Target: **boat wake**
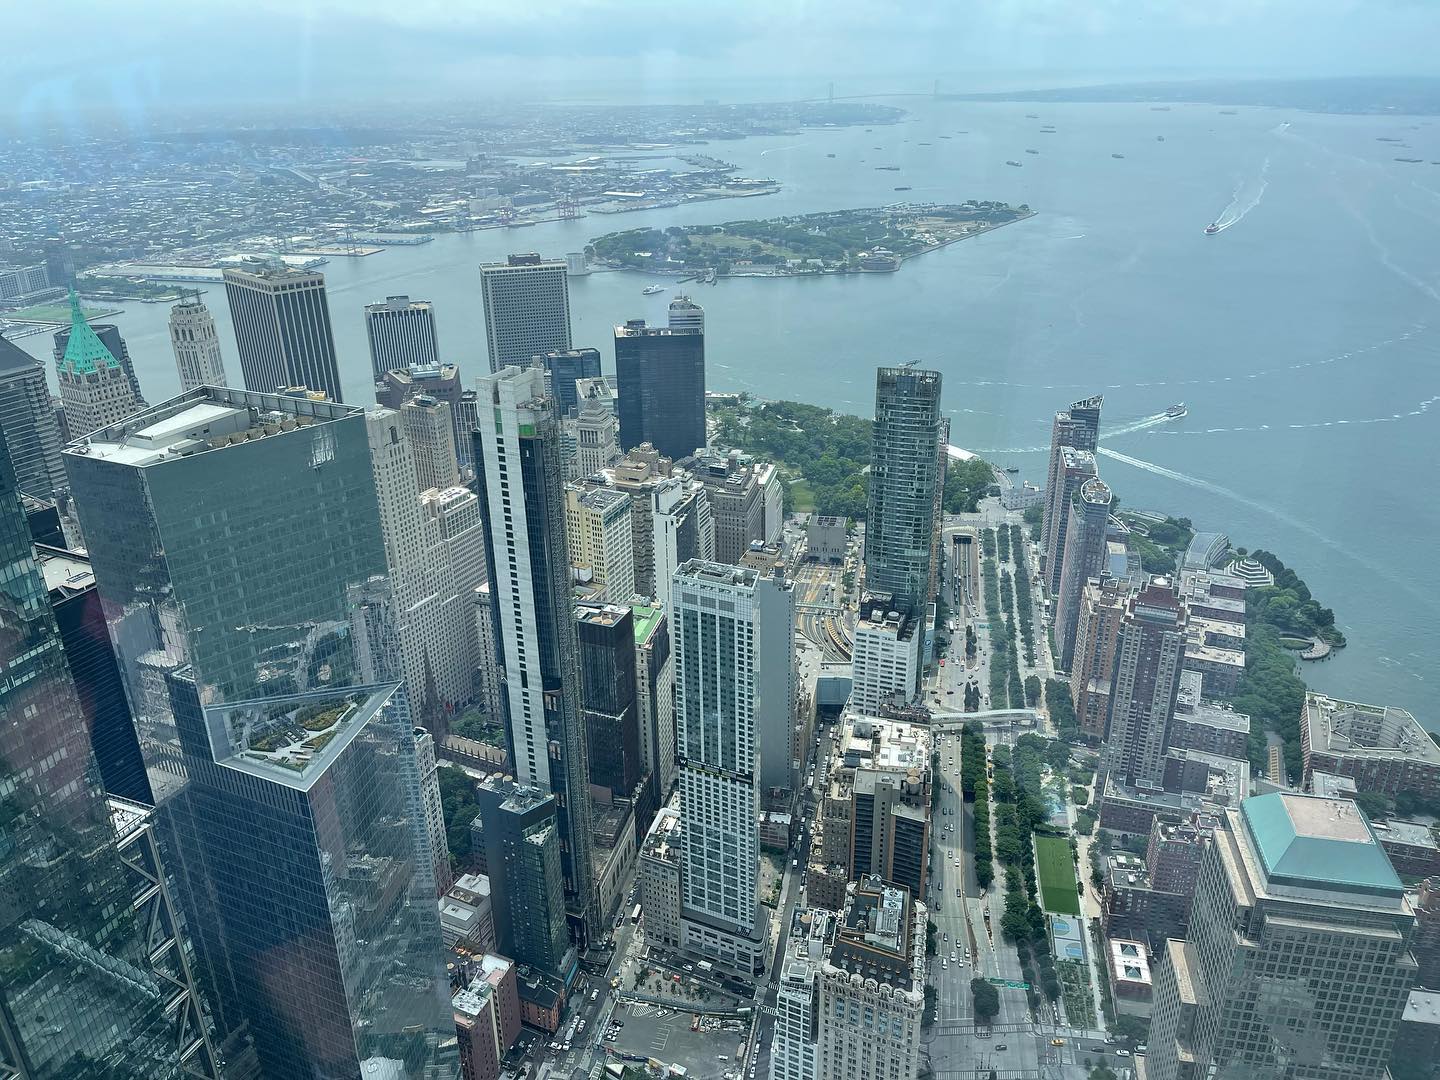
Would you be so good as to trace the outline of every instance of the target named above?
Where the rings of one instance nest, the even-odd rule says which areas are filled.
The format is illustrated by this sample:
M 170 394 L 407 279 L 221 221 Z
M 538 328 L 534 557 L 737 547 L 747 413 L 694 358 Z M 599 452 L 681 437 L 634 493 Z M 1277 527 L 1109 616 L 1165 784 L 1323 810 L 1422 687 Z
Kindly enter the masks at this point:
M 1170 418 L 1163 412 L 1135 420 L 1124 422 L 1114 427 L 1107 427 L 1105 431 L 1105 437 L 1111 437 L 1129 434 L 1165 424 Z
M 1236 185 L 1230 202 L 1211 227 L 1215 233 L 1222 232 L 1238 223 L 1260 204 L 1268 185 L 1268 171 L 1271 159 L 1267 157 L 1263 163 L 1258 177 L 1249 181 L 1242 180 Z

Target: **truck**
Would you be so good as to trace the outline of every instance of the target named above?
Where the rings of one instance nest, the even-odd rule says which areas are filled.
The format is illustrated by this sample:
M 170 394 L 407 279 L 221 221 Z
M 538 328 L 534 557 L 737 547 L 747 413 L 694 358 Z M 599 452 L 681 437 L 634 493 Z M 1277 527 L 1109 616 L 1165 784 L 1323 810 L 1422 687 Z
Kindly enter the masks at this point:
M 702 972 L 708 973 L 713 970 L 713 963 L 707 960 L 702 960 L 697 964 L 697 968 Z

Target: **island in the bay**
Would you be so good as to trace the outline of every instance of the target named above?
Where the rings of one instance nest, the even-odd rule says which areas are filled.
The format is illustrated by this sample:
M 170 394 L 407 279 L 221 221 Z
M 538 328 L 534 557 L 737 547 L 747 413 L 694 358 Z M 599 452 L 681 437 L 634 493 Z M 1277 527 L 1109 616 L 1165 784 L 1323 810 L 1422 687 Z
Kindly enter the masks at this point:
M 716 224 L 634 229 L 610 233 L 591 240 L 586 251 L 592 265 L 711 278 L 719 276 L 759 276 L 894 271 L 906 259 L 1034 215 L 1029 205 L 972 200 L 957 204 L 908 204 L 836 211 Z

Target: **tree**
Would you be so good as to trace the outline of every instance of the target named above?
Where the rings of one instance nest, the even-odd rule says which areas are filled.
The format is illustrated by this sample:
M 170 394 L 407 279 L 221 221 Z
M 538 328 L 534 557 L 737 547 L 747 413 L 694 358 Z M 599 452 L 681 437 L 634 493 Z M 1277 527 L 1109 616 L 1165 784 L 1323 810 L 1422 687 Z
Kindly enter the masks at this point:
M 1041 694 L 1041 682 L 1038 676 L 1031 674 L 1024 679 L 1024 694 L 1027 707 L 1033 708 L 1038 704 Z
M 998 990 L 986 980 L 979 978 L 972 978 L 970 985 L 973 1002 L 974 1012 L 977 1018 L 987 1022 L 998 1015 L 1000 1006 Z
M 1354 801 L 1370 820 L 1388 818 L 1392 805 L 1390 799 L 1380 792 L 1359 792 L 1354 797 Z

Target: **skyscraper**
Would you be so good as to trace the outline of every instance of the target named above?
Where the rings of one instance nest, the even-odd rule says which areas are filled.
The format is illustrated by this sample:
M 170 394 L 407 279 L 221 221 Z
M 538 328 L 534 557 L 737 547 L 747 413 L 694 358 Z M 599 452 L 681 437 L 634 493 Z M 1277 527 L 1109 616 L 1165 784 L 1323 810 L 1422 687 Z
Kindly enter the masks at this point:
M 793 737 L 796 717 L 797 671 L 795 646 L 796 600 L 793 583 L 778 572 L 760 577 L 755 585 L 757 600 L 757 631 L 765 651 L 756 657 L 755 669 L 757 747 L 760 761 L 758 776 L 762 790 L 792 791 L 796 777 L 794 773 Z
M 586 489 L 576 483 L 566 487 L 567 548 L 570 565 L 580 573 L 581 578 L 613 603 L 627 603 L 635 593 L 634 556 L 631 500 L 627 495 L 612 488 Z
M 685 948 L 743 970 L 762 971 L 767 929 L 758 911 L 760 778 L 758 665 L 771 643 L 761 638 L 759 574 L 753 569 L 691 560 L 675 571 L 672 590 L 676 640 L 676 723 L 684 836 L 682 874 L 682 934 Z
M 135 910 L 136 888 L 116 851 L 117 838 L 43 578 L 32 557 L 30 537 L 13 470 L 0 437 L 0 554 L 8 571 L 0 599 L 0 620 L 7 629 L 0 641 L 0 755 L 0 817 L 5 823 L 0 865 L 0 970 L 0 1074 L 32 1080 L 59 1080 L 92 1075 L 128 1080 L 179 1080 L 184 1075 L 217 1076 L 207 1033 L 189 988 L 182 947 L 176 946 L 163 960 L 168 975 L 182 975 L 184 990 L 160 979 L 151 963 L 152 928 Z M 182 1039 L 186 1046 L 191 1074 L 182 1072 Z
M 123 369 L 130 384 L 131 391 L 139 407 L 143 408 L 146 403 L 126 344 L 116 325 L 105 323 L 91 323 L 90 328 Z M 54 356 L 57 363 L 61 361 L 68 347 L 72 327 L 66 327 L 54 332 Z
M 693 329 L 703 332 L 705 328 L 704 310 L 687 295 L 676 295 L 671 301 L 668 308 L 668 327 L 673 330 L 686 330 Z
M 632 798 L 645 770 L 641 755 L 636 670 L 635 633 L 631 609 L 628 605 L 583 603 L 576 607 L 577 631 L 582 682 L 582 713 L 586 724 L 591 784 L 607 788 L 615 797 Z
M 406 400 L 399 408 L 399 415 L 414 452 L 418 486 L 421 491 L 446 488 L 458 484 L 460 479 L 451 408 L 447 403 L 425 395 L 417 395 Z
M 1113 664 L 1120 623 L 1126 611 L 1130 591 L 1129 582 L 1104 574 L 1088 581 L 1082 591 L 1075 636 L 1075 643 L 1070 670 L 1070 691 L 1078 723 L 1084 733 L 1098 741 L 1104 738 L 1109 715 L 1109 702 L 1113 679 Z
M 926 595 L 932 539 L 936 526 L 934 491 L 939 482 L 937 449 L 940 439 L 941 373 L 902 367 L 878 369 L 865 545 L 866 588 L 872 591 L 889 593 L 896 604 L 919 616 L 932 598 Z
M 819 908 L 796 907 L 792 913 L 776 997 L 776 1018 L 770 1056 L 769 1080 L 816 1080 L 816 1047 L 818 1036 L 819 974 L 834 943 L 835 913 Z
M 224 386 L 226 382 L 220 344 L 213 317 L 198 293 L 172 306 L 169 324 L 172 348 L 175 355 L 182 393 L 203 385 Z
M 434 314 L 431 302 L 422 300 L 412 301 L 405 295 L 388 296 L 384 301 L 366 305 L 364 311 L 366 329 L 374 376 L 378 383 L 389 370 L 435 365 L 440 362 Z
M 1067 508 L 1068 519 L 1059 588 L 1055 597 L 1055 631 L 1061 654 L 1061 669 L 1068 671 L 1073 661 L 1081 598 L 1086 582 L 1101 572 L 1105 563 L 1107 526 L 1112 498 L 1109 487 L 1096 476 L 1082 482 Z
M 415 740 L 420 802 L 411 812 L 423 815 L 438 896 L 451 887 L 454 876 L 450 867 L 450 856 L 438 779 L 438 767 L 433 736 L 424 728 L 416 727 L 413 732 Z
M 480 268 L 482 303 L 484 311 L 490 369 L 495 373 L 507 365 L 528 366 L 534 357 L 554 350 L 572 349 L 566 262 L 558 260 L 545 260 L 535 253 L 510 255 L 504 263 L 483 264 Z
M 375 399 L 380 404 L 398 410 L 410 397 L 427 396 L 446 403 L 450 410 L 457 459 L 463 469 L 471 465 L 471 432 L 473 428 L 474 392 L 462 389 L 459 368 L 452 364 L 435 364 L 388 370 L 375 384 Z M 463 403 L 467 397 L 469 401 L 468 410 Z
M 248 390 L 270 394 L 283 387 L 301 386 L 325 393 L 331 401 L 343 401 L 324 277 L 319 272 L 292 270 L 278 264 L 249 270 L 226 269 L 223 273 L 243 379 Z
M 1068 538 L 1068 529 L 1071 518 L 1071 507 L 1082 486 L 1098 474 L 1093 452 L 1062 446 L 1059 455 L 1059 466 L 1056 478 L 1057 491 L 1060 501 L 1055 509 L 1056 519 L 1052 535 L 1051 555 L 1045 563 L 1044 574 L 1047 589 L 1052 598 L 1058 599 Z
M 432 1064 L 442 1069 L 451 1025 L 432 870 L 423 818 L 415 814 L 420 780 L 409 707 L 395 685 L 358 686 L 350 591 L 369 582 L 384 585 L 387 566 L 365 417 L 361 410 L 313 399 L 204 387 L 93 434 L 65 452 L 66 464 L 157 802 L 164 852 L 175 876 L 217 1025 L 235 1049 L 249 1039 L 266 1078 L 297 1080 L 380 1068 L 418 1080 Z
M 637 673 L 637 701 L 640 717 L 640 747 L 645 769 L 651 774 L 655 787 L 657 804 L 664 804 L 675 780 L 676 766 L 674 715 L 674 676 L 671 637 L 668 619 L 663 606 L 632 603 Z
M 476 465 L 476 489 L 485 523 L 489 579 L 502 651 L 506 722 L 515 774 L 521 783 L 557 795 L 568 903 L 585 930 L 596 925 L 585 729 L 579 714 L 581 690 L 565 526 L 565 504 L 560 472 L 558 421 L 553 401 L 545 397 L 543 373 L 539 368 L 510 366 L 477 381 L 477 427 L 473 442 Z
M 34 497 L 48 499 L 67 486 L 61 455 L 62 441 L 43 366 L 28 354 L 0 335 L 0 429 L 4 434 L 20 490 Z
M 547 389 L 556 400 L 559 415 L 563 418 L 574 418 L 578 412 L 577 380 L 601 378 L 601 362 L 598 350 L 591 348 L 550 350 L 532 359 L 545 370 L 547 379 Z
M 501 952 L 517 961 L 537 968 L 568 984 L 575 968 L 575 951 L 571 948 L 567 929 L 557 803 L 554 795 L 495 776 L 477 786 L 476 793 L 483 828 L 497 942 Z
M 1067 410 L 1056 414 L 1053 423 L 1046 484 L 1041 539 L 1042 572 L 1048 582 L 1052 575 L 1052 562 L 1057 555 L 1056 532 L 1060 528 L 1068 497 L 1063 484 L 1063 448 L 1068 447 L 1093 453 L 1097 449 L 1100 418 L 1103 397 L 1098 395 L 1071 404 Z
M 1202 856 L 1186 940 L 1168 940 L 1157 977 L 1145 1075 L 1155 1080 L 1199 1080 L 1208 1076 L 1254 1080 L 1364 1080 L 1387 1076 L 1386 1064 L 1417 969 L 1409 950 L 1416 917 L 1402 885 L 1367 819 L 1351 801 L 1281 792 L 1253 797 L 1225 812 Z
M 703 330 L 647 327 L 644 319 L 635 319 L 615 328 L 615 351 L 621 449 L 626 451 L 647 442 L 673 461 L 690 456 L 707 444 L 705 421 L 705 367 Z
M 1187 612 L 1168 578 L 1156 577 L 1130 598 L 1119 626 L 1113 661 L 1113 679 L 1109 705 L 1109 718 L 1103 753 L 1107 773 L 1124 783 L 1157 786 L 1161 780 L 1169 719 L 1174 710 L 1184 655 Z
M 67 425 L 72 437 L 79 437 L 129 416 L 143 404 L 137 398 L 132 381 L 116 357 L 94 332 L 82 312 L 77 295 L 72 289 L 70 296 L 72 323 L 64 351 L 57 364 L 57 377 Z

